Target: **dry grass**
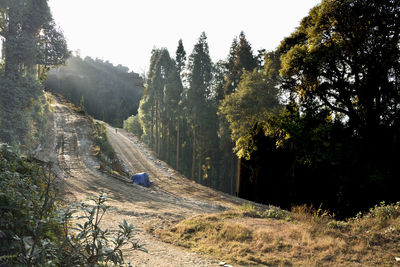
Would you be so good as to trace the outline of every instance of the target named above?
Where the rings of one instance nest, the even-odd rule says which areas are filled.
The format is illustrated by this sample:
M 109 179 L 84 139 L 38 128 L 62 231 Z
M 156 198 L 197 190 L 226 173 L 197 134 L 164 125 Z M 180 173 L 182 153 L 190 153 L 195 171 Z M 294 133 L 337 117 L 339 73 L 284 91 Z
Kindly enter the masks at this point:
M 395 257 L 400 257 L 400 204 L 386 205 L 382 204 L 371 209 L 369 213 L 361 215 L 346 221 L 336 221 L 327 212 L 304 207 L 296 207 L 290 212 L 284 211 L 274 207 L 263 210 L 257 209 L 251 206 L 244 206 L 239 209 L 218 214 L 197 216 L 181 222 L 167 229 L 154 231 L 162 240 L 182 246 L 194 251 L 209 254 L 224 260 L 247 266 L 396 266 Z

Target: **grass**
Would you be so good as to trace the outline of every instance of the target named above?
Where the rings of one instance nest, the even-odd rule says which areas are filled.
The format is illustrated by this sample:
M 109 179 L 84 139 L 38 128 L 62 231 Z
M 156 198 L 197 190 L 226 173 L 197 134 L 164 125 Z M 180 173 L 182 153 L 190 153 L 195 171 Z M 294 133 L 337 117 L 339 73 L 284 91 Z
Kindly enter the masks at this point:
M 345 221 L 336 221 L 329 212 L 304 206 L 294 207 L 291 212 L 285 211 L 273 206 L 263 209 L 257 208 L 251 205 L 244 205 L 235 210 L 217 214 L 197 216 L 180 222 L 167 228 L 153 231 L 164 241 L 185 247 L 195 252 L 205 253 L 226 261 L 247 266 L 392 266 L 396 264 L 395 257 L 400 257 L 400 203 L 388 204 L 382 203 L 372 208 L 367 214 L 360 214 L 355 217 Z

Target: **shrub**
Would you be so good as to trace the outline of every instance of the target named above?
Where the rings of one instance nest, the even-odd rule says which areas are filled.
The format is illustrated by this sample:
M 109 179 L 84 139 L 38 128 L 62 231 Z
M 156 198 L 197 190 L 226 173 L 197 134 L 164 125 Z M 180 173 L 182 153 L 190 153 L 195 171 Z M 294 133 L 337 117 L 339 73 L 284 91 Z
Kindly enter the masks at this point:
M 124 263 L 123 255 L 121 249 L 125 245 L 129 243 L 132 244 L 132 248 L 146 251 L 137 239 L 133 239 L 134 234 L 139 230 L 134 228 L 133 224 L 128 224 L 125 219 L 119 226 L 118 232 L 113 236 L 108 229 L 101 229 L 100 223 L 105 213 L 110 207 L 106 205 L 107 195 L 103 193 L 96 197 L 89 200 L 95 205 L 83 203 L 69 207 L 63 215 L 62 219 L 64 232 L 64 241 L 60 248 L 60 254 L 58 255 L 59 263 L 63 266 L 74 266 L 79 265 L 90 266 L 94 266 L 100 263 L 107 264 L 111 262 L 115 264 L 120 264 Z M 75 227 L 69 227 L 75 219 L 77 222 Z M 74 216 L 75 212 L 83 215 Z
M 0 243 L 0 263 L 11 264 L 9 265 L 21 264 L 26 266 L 39 265 L 52 261 L 55 257 L 57 245 L 61 232 L 61 226 L 59 223 L 55 212 L 58 207 L 55 201 L 56 196 L 56 192 L 54 184 L 54 179 L 47 168 L 38 164 L 32 159 L 21 157 L 14 149 L 7 145 L 1 143 L 0 149 L 0 226 L 3 236 Z
M 123 122 L 123 128 L 129 132 L 139 137 L 139 138 L 142 136 L 143 132 L 138 116 L 139 115 L 132 115 Z
M 116 158 L 116 154 L 110 143 L 108 142 L 106 125 L 103 123 L 94 122 L 94 129 L 93 134 L 95 147 L 93 149 L 94 153 L 95 151 L 95 156 L 104 162 L 111 162 Z
M 372 209 L 371 207 L 367 215 L 368 217 L 377 218 L 381 220 L 384 220 L 396 218 L 400 216 L 400 202 L 398 202 L 394 204 L 387 204 L 383 201 L 378 204 L 380 205 L 375 205 Z
M 107 197 L 104 193 L 93 199 L 94 205 L 83 204 L 75 205 L 64 210 L 56 200 L 58 196 L 54 177 L 51 175 L 50 166 L 42 162 L 37 161 L 31 158 L 24 158 L 10 146 L 0 143 L 0 265 L 16 266 L 95 266 L 112 262 L 119 265 L 124 262 L 121 247 L 129 243 L 133 244 L 133 249 L 139 249 L 144 250 L 137 240 L 133 238 L 136 230 L 133 225 L 125 221 L 119 225 L 119 229 L 115 236 L 111 235 L 108 229 L 103 230 L 98 226 L 109 207 L 105 205 Z M 80 216 L 73 216 L 77 212 L 84 215 Z

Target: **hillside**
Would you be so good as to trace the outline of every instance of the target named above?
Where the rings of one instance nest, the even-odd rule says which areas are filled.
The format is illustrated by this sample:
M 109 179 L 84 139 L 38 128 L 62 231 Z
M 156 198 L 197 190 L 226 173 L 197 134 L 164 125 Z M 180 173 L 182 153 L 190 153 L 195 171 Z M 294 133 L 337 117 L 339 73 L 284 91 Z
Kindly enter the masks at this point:
M 46 143 L 35 156 L 46 161 L 54 162 L 57 176 L 61 181 L 61 192 L 65 201 L 74 203 L 84 201 L 89 197 L 96 196 L 101 192 L 108 193 L 109 203 L 114 209 L 104 216 L 102 223 L 105 228 L 113 228 L 121 221 L 125 219 L 142 230 L 162 228 L 170 224 L 196 215 L 216 213 L 236 207 L 245 201 L 194 183 L 174 171 L 164 163 L 158 160 L 140 142 L 119 128 L 117 135 L 112 127 L 108 128 L 111 142 L 124 161 L 127 169 L 132 173 L 143 171 L 149 172 L 152 184 L 149 188 L 133 185 L 127 177 L 105 173 L 99 170 L 100 162 L 94 157 L 91 149 L 93 144 L 92 138 L 93 124 L 89 118 L 73 111 L 57 97 L 53 97 L 52 107 L 54 114 L 52 122 L 54 126 L 50 132 Z M 188 264 L 192 266 L 216 266 L 219 259 L 190 252 L 181 248 L 161 242 L 151 234 L 143 231 L 137 234 L 137 238 L 146 245 L 147 253 L 138 251 L 126 250 L 124 258 L 135 266 L 184 266 Z
M 121 65 L 115 66 L 107 61 L 87 57 L 83 59 L 79 57 L 73 56 L 67 60 L 65 65 L 49 71 L 45 85 L 46 89 L 51 92 L 61 94 L 77 106 L 84 105 L 86 111 L 92 116 L 117 126 L 122 126 L 122 121 L 131 115 L 136 114 L 138 106 L 143 90 L 143 80 L 139 75 L 133 72 L 129 72 L 128 68 Z
M 91 152 L 92 142 L 91 138 L 92 122 L 86 117 L 73 112 L 69 107 L 54 98 L 52 105 L 54 112 L 54 127 L 44 148 L 37 157 L 55 162 L 58 167 L 58 175 L 62 180 L 62 191 L 67 202 L 80 202 L 101 192 L 107 193 L 114 210 L 104 217 L 104 226 L 111 228 L 124 219 L 145 231 L 139 233 L 137 237 L 146 244 L 147 253 L 138 251 L 124 250 L 125 258 L 135 266 L 217 266 L 222 259 L 236 266 L 393 266 L 400 253 L 398 242 L 400 211 L 399 204 L 391 205 L 382 204 L 374 208 L 368 213 L 346 221 L 337 221 L 326 212 L 305 207 L 297 207 L 290 212 L 271 206 L 254 205 L 245 200 L 222 193 L 193 182 L 172 169 L 165 163 L 157 159 L 151 151 L 135 137 L 122 130 L 107 126 L 109 139 L 129 173 L 148 172 L 152 183 L 150 187 L 146 188 L 132 184 L 127 177 L 105 173 L 99 170 L 100 164 Z

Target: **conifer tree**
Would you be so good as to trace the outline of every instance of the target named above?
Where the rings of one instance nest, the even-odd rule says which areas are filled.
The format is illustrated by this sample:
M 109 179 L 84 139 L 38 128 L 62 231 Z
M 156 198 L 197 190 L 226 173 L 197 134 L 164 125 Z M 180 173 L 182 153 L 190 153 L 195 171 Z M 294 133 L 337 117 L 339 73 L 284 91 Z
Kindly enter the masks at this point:
M 188 71 L 188 78 L 189 86 L 187 94 L 189 108 L 191 116 L 190 121 L 192 132 L 193 143 L 192 144 L 192 165 L 191 176 L 193 180 L 195 178 L 196 165 L 200 169 L 202 164 L 204 149 L 203 131 L 204 131 L 206 123 L 206 102 L 210 94 L 210 88 L 212 76 L 212 63 L 209 54 L 209 49 L 206 34 L 203 32 L 194 48 L 192 53 L 189 58 Z M 201 169 L 197 177 L 200 181 Z
M 144 131 L 144 138 L 147 139 L 150 145 L 157 153 L 160 158 L 164 159 L 169 163 L 172 159 L 172 153 L 175 149 L 176 135 L 175 131 L 178 121 L 180 96 L 182 91 L 182 85 L 177 71 L 175 62 L 170 57 L 167 49 L 157 49 L 153 51 L 147 81 L 142 99 L 139 106 L 139 118 Z
M 46 65 L 58 65 L 63 63 L 69 55 L 64 37 L 60 30 L 57 29 L 51 15 L 47 0 L 3 0 L 0 4 L 0 35 L 4 40 L 5 75 L 8 79 L 17 80 L 24 75 L 29 74 L 34 75 L 39 72 L 34 72 L 34 67 L 39 64 Z
M 247 40 L 243 31 L 239 36 L 239 41 L 235 38 L 232 43 L 227 63 L 227 73 L 225 87 L 224 91 L 226 96 L 236 91 L 237 87 L 239 83 L 244 70 L 251 71 L 258 66 L 257 59 L 254 55 L 250 44 Z
M 182 79 L 183 77 L 183 71 L 185 66 L 186 60 L 186 52 L 183 45 L 182 39 L 180 39 L 178 45 L 178 47 L 176 51 L 176 64 L 177 70 Z

